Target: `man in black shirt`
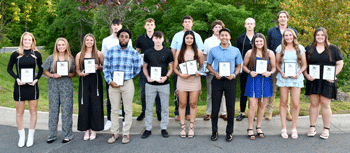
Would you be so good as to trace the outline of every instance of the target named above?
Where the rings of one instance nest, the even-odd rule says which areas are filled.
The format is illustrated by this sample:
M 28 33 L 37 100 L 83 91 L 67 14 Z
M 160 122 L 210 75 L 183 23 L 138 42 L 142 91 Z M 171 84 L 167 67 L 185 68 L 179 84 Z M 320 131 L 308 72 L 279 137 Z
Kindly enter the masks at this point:
M 245 56 L 245 55 L 248 50 L 252 49 L 252 39 L 256 32 L 254 31 L 255 25 L 255 20 L 252 18 L 247 18 L 245 21 L 246 32 L 241 35 L 237 38 L 236 44 L 235 46 L 240 50 L 242 57 L 243 60 Z M 246 72 L 242 71 L 241 70 L 240 81 L 241 92 L 240 99 L 240 114 L 241 115 L 237 116 L 236 120 L 239 121 L 243 120 L 245 116 L 245 112 L 247 99 L 247 96 L 244 96 L 248 75 Z
M 147 50 L 154 47 L 154 43 L 153 40 L 152 40 L 155 27 L 155 23 L 154 19 L 150 18 L 146 19 L 144 28 L 146 29 L 146 33 L 142 35 L 140 35 L 136 41 L 136 50 L 143 56 L 146 51 Z M 139 75 L 139 83 L 141 90 L 141 97 L 142 113 L 138 116 L 137 120 L 140 121 L 144 120 L 146 107 L 145 96 L 145 85 L 147 80 L 142 70 Z M 156 99 L 156 111 L 158 119 L 159 122 L 161 119 L 161 106 L 159 96 L 157 96 Z
M 162 44 L 164 41 L 163 33 L 159 31 L 154 32 L 152 40 L 154 41 L 154 48 L 149 49 L 145 52 L 144 57 L 143 72 L 147 80 L 145 87 L 146 91 L 146 105 L 145 120 L 145 124 L 146 128 L 141 138 L 147 138 L 151 134 L 152 124 L 153 109 L 154 101 L 157 95 L 160 97 L 162 106 L 161 111 L 161 117 L 162 119 L 160 125 L 161 129 L 161 133 L 163 137 L 169 137 L 168 132 L 166 131 L 169 120 L 168 118 L 169 114 L 169 110 L 168 109 L 169 103 L 170 87 L 168 77 L 172 74 L 173 70 L 173 55 L 171 51 L 163 46 Z

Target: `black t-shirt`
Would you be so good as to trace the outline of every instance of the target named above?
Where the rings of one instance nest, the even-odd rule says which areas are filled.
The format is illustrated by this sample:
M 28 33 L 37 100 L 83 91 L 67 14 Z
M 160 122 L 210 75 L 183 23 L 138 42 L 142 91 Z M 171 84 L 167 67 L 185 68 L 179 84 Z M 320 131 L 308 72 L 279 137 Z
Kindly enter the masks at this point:
M 164 47 L 163 48 L 163 49 L 158 51 L 153 48 L 148 49 L 145 53 L 144 56 L 144 62 L 148 64 L 147 67 L 148 73 L 150 77 L 151 75 L 151 67 L 161 67 L 161 77 L 166 76 L 168 69 L 169 64 L 173 62 L 173 56 L 172 52 L 168 49 Z M 170 83 L 168 78 L 164 83 L 159 83 L 155 81 L 148 84 L 155 85 L 162 85 Z
M 326 51 L 324 51 L 320 54 L 315 50 L 310 54 L 310 58 L 309 59 L 309 54 L 311 50 L 311 46 L 310 45 L 305 48 L 306 50 L 307 63 L 310 64 L 320 65 L 320 76 L 322 79 L 323 73 L 323 66 L 326 65 L 330 65 L 335 66 L 337 61 L 341 60 L 345 59 L 344 58 L 340 50 L 337 46 L 331 44 L 330 46 L 329 44 L 329 48 L 331 52 L 331 62 L 329 56 Z M 308 72 L 308 67 L 307 70 Z
M 146 50 L 151 49 L 149 48 L 154 48 L 154 44 L 153 39 L 152 41 L 153 35 L 150 39 L 147 35 L 148 34 L 145 34 L 141 35 L 137 38 L 136 43 L 136 48 L 140 48 L 141 50 L 141 54 L 144 54 Z M 164 43 L 163 41 L 163 45 L 164 47 Z

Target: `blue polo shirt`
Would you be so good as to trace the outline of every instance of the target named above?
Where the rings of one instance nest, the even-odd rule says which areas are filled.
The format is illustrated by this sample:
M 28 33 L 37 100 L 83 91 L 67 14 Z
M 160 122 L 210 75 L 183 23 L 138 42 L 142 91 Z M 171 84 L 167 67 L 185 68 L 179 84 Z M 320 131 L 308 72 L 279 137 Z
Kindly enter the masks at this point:
M 176 33 L 173 38 L 171 44 L 171 46 L 169 46 L 173 49 L 177 49 L 175 50 L 177 51 L 181 49 L 181 46 L 183 42 L 183 38 L 185 33 L 184 31 L 179 31 L 181 32 Z M 204 48 L 204 45 L 200 35 L 197 33 L 193 31 L 195 35 L 196 42 L 198 49 L 202 50 L 203 52 Z
M 271 50 L 276 54 L 276 50 L 279 45 L 280 45 L 282 40 L 282 36 L 281 32 L 279 28 L 279 26 L 275 26 L 277 27 L 274 27 L 270 29 L 269 30 L 267 36 L 267 48 Z M 294 30 L 295 33 L 298 38 L 298 34 L 296 30 L 288 26 L 286 27 L 289 28 L 293 30 Z
M 243 62 L 242 57 L 238 48 L 234 47 L 230 45 L 229 46 L 227 49 L 224 49 L 221 45 L 217 45 L 219 46 L 214 47 L 211 49 L 210 49 L 207 60 L 207 63 L 213 66 L 214 71 L 218 72 L 219 70 L 219 62 L 230 62 L 230 74 L 234 74 L 235 72 L 235 67 Z

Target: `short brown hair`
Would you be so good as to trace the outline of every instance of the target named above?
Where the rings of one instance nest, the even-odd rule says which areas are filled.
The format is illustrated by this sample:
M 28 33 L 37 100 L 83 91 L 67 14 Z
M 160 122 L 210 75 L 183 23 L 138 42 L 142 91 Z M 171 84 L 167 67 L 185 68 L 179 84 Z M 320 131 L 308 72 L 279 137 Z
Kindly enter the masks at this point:
M 193 23 L 193 18 L 189 15 L 187 15 L 183 17 L 182 22 L 183 24 L 184 22 L 185 19 L 190 19 Z
M 285 13 L 288 19 L 290 18 L 290 16 L 287 11 L 283 10 L 282 10 L 277 14 L 277 18 L 279 18 L 279 15 L 283 13 Z
M 155 20 L 153 18 L 149 18 L 144 21 L 146 22 L 154 22 L 155 24 Z
M 223 27 L 221 28 L 225 28 L 225 27 L 224 23 L 220 20 L 215 20 L 212 24 L 212 29 L 217 25 L 219 25 Z

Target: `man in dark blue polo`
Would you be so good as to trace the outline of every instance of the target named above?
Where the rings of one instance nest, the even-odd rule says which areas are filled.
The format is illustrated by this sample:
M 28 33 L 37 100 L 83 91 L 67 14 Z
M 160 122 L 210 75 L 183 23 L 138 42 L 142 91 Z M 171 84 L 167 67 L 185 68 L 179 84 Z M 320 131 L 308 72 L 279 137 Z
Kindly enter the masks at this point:
M 270 29 L 269 30 L 267 36 L 267 48 L 271 50 L 276 54 L 276 48 L 281 44 L 284 30 L 288 28 L 293 29 L 297 36 L 298 36 L 298 34 L 296 30 L 288 26 L 288 21 L 290 17 L 287 11 L 281 10 L 277 15 L 278 20 L 278 24 L 277 26 Z M 270 97 L 267 102 L 266 106 L 266 110 L 265 119 L 267 120 L 271 120 L 275 99 L 276 92 L 277 88 L 276 83 L 277 79 L 276 78 L 277 72 L 276 72 L 272 75 L 273 87 L 273 96 Z M 292 117 L 290 113 L 290 102 L 288 102 L 288 107 L 287 112 L 288 110 L 287 119 L 287 120 L 291 121 L 292 119 Z
M 223 93 L 225 93 L 227 113 L 226 141 L 231 141 L 233 137 L 232 137 L 234 121 L 235 98 L 236 94 L 236 77 L 239 73 L 241 68 L 241 63 L 243 62 L 241 54 L 238 48 L 231 46 L 229 42 L 231 38 L 230 34 L 230 30 L 226 28 L 222 28 L 219 33 L 219 37 L 221 42 L 218 46 L 212 48 L 209 52 L 207 60 L 207 67 L 210 72 L 215 76 L 212 80 L 212 115 L 211 119 L 212 123 L 212 133 L 211 140 L 215 142 L 218 138 L 218 128 L 217 124 L 218 120 L 218 114 L 220 107 Z M 219 68 L 223 64 L 227 64 L 227 68 L 229 75 L 225 76 L 220 75 Z M 224 61 L 226 63 L 220 63 Z M 230 67 L 228 67 L 228 62 L 229 64 Z

